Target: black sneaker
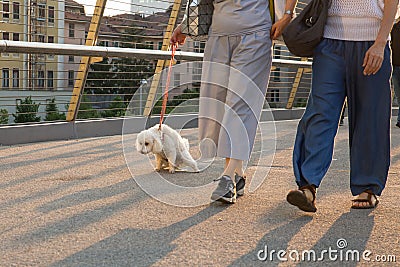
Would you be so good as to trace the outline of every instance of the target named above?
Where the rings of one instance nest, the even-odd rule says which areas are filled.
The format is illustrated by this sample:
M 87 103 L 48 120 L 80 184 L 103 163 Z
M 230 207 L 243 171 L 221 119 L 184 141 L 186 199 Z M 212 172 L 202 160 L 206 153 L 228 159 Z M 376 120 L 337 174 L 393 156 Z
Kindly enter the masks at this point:
M 246 180 L 246 176 L 239 176 L 236 172 L 235 174 L 236 191 L 237 196 L 241 196 L 244 195 L 244 191 Z
M 397 121 L 396 126 L 400 128 L 400 122 L 398 122 Z
M 218 185 L 214 192 L 212 194 L 211 199 L 215 201 L 218 201 L 231 204 L 236 202 L 236 188 L 233 182 L 229 176 L 225 175 L 224 175 L 218 179 L 214 180 L 215 181 L 219 181 Z

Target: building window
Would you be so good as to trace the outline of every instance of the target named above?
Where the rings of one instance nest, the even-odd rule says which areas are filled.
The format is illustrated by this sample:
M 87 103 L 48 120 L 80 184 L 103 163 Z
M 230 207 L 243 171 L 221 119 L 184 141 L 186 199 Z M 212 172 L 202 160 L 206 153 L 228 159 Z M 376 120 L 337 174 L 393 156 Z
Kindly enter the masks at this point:
M 194 51 L 200 53 L 204 53 L 205 47 L 205 42 L 196 41 L 193 43 Z
M 75 24 L 71 23 L 69 25 L 69 36 L 70 38 L 74 38 L 75 36 Z
M 38 4 L 38 20 L 45 20 L 46 18 L 46 5 L 44 4 Z
M 54 23 L 55 13 L 55 8 L 53 6 L 49 6 L 48 9 L 48 22 L 50 23 Z
M 2 73 L 2 87 L 5 88 L 9 88 L 10 82 L 9 80 L 10 76 L 9 69 L 7 68 L 3 68 Z
M 74 56 L 69 56 L 68 58 L 68 62 L 74 62 Z
M 18 2 L 13 2 L 13 19 L 15 20 L 19 20 L 20 16 L 20 3 Z
M 13 88 L 19 88 L 19 69 L 13 69 L 13 73 L 12 84 Z
M 149 41 L 146 41 L 145 44 L 145 48 L 148 49 L 154 49 L 154 46 L 153 42 Z
M 68 86 L 73 86 L 74 84 L 74 70 L 69 70 L 68 73 Z
M 19 33 L 13 33 L 13 41 L 19 41 Z
M 53 89 L 54 87 L 54 72 L 52 71 L 48 71 L 47 74 L 47 86 L 49 89 Z
M 40 34 L 39 36 L 38 34 L 38 41 L 44 43 L 45 41 L 45 35 Z
M 100 41 L 99 46 L 108 47 L 109 47 L 109 41 Z
M 279 91 L 278 89 L 272 89 L 271 92 L 271 98 L 270 102 L 276 102 L 274 103 L 280 102 Z
M 48 36 L 48 43 L 54 43 L 54 36 Z M 49 54 L 51 55 L 48 55 L 48 58 L 52 60 L 54 59 L 54 55 L 53 54 Z
M 45 72 L 43 71 L 38 71 L 38 75 L 37 86 L 40 88 L 44 88 L 44 80 Z
M 271 76 L 273 79 L 273 81 L 277 82 L 281 81 L 281 71 L 279 67 L 278 67 L 273 71 L 271 72 Z M 275 46 L 274 51 L 274 57 L 272 58 L 279 59 L 281 58 L 281 46 Z
M 3 40 L 9 40 L 10 35 L 11 34 L 7 32 L 3 32 L 2 36 L 3 34 Z M 4 57 L 8 57 L 9 55 L 9 53 L 3 53 L 2 54 Z
M 180 84 L 180 80 L 181 76 L 180 73 L 174 73 L 174 87 L 178 87 Z
M 9 2 L 8 1 L 4 1 L 3 4 L 3 17 L 4 19 L 8 19 L 9 18 L 10 6 Z
M 161 41 L 159 42 L 158 43 L 158 50 L 161 50 L 163 45 L 163 42 Z

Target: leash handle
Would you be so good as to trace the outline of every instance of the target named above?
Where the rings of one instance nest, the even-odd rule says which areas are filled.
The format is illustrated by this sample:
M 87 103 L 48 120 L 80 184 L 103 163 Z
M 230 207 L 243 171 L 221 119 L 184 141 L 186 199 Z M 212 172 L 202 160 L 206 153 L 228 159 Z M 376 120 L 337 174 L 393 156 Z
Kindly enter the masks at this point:
M 169 63 L 167 78 L 165 87 L 165 91 L 163 97 L 162 107 L 160 115 L 159 129 L 161 132 L 161 126 L 163 122 L 165 113 L 166 112 L 166 108 L 168 97 L 168 93 L 170 82 L 172 70 L 172 68 L 175 56 L 176 50 L 178 46 L 178 44 L 176 43 L 171 45 L 171 59 Z

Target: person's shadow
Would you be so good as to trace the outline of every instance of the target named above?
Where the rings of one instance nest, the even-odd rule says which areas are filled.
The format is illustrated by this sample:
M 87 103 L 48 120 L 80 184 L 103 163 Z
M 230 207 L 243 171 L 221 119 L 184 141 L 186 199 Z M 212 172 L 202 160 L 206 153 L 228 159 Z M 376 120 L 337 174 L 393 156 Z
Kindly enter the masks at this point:
M 182 233 L 224 210 L 229 206 L 223 205 L 211 205 L 196 214 L 188 218 L 170 225 L 166 227 L 157 229 L 123 229 L 114 235 L 99 242 L 89 247 L 66 258 L 51 265 L 52 266 L 151 266 L 174 250 L 176 246 L 173 243 Z
M 232 266 L 278 266 L 280 262 L 276 258 L 276 252 L 272 260 L 270 260 L 270 254 L 272 250 L 286 250 L 290 241 L 300 230 L 304 226 L 311 221 L 313 217 L 305 214 L 292 220 L 294 214 L 292 210 L 288 209 L 286 203 L 280 203 L 271 213 L 275 215 L 264 220 L 266 224 L 278 224 L 281 225 L 273 229 L 260 239 L 257 245 L 253 250 L 237 259 L 229 265 Z
M 374 226 L 374 215 L 369 214 L 374 210 L 369 209 L 365 210 L 352 210 L 341 215 L 334 223 L 326 233 L 310 250 L 315 251 L 316 253 L 316 261 L 307 260 L 299 262 L 298 266 L 356 266 L 360 263 L 364 263 L 362 257 Z M 322 254 L 322 250 L 329 250 L 329 249 L 338 251 L 331 254 L 331 256 L 327 253 Z M 359 255 L 359 261 L 357 261 L 357 255 Z

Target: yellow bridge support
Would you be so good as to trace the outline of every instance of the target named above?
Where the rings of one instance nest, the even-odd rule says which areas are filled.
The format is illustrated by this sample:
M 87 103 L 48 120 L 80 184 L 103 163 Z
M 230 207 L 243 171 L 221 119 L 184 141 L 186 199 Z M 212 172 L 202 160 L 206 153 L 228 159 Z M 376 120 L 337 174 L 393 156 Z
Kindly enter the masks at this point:
M 81 60 L 75 83 L 66 118 L 67 121 L 73 121 L 76 119 L 82 95 L 88 72 L 89 66 L 91 64 L 102 60 L 102 58 L 95 58 L 84 56 Z M 97 0 L 96 5 L 89 29 L 86 41 L 86 46 L 95 46 L 96 44 L 99 31 L 100 27 L 100 22 L 104 12 L 107 0 Z
M 154 100 L 156 96 L 157 89 L 160 81 L 160 74 L 164 68 L 169 65 L 169 60 L 158 60 L 157 65 L 155 70 L 155 74 L 153 78 L 143 114 L 145 116 L 150 116 Z M 167 51 L 170 44 L 170 39 L 174 30 L 181 7 L 182 1 L 180 0 L 175 0 L 171 13 L 165 34 L 164 33 L 163 44 L 161 50 Z

